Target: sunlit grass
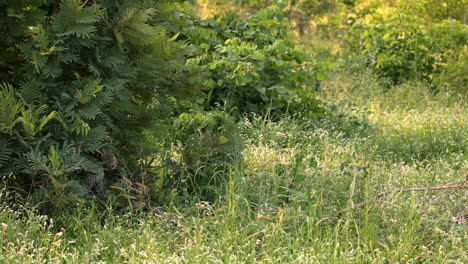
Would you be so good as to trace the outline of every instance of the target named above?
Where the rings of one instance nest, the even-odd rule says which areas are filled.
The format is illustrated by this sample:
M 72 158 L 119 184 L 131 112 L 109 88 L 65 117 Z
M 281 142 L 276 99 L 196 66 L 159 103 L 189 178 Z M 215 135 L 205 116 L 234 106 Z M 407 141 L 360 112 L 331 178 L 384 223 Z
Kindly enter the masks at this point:
M 329 105 L 330 113 L 320 119 L 306 116 L 274 122 L 262 119 L 244 120 L 241 124 L 245 143 L 243 164 L 227 170 L 225 192 L 215 204 L 199 201 L 166 209 L 164 214 L 152 213 L 111 216 L 93 208 L 80 208 L 76 213 L 53 220 L 21 207 L 2 206 L 0 210 L 0 263 L 467 263 L 468 257 L 466 214 L 467 190 L 426 191 L 410 193 L 391 194 L 362 208 L 347 211 L 338 218 L 324 219 L 327 215 L 371 198 L 382 191 L 399 187 L 432 186 L 466 181 L 468 165 L 465 153 L 468 123 L 466 105 L 457 95 L 433 94 L 425 91 L 423 84 L 405 84 L 386 92 L 372 76 L 364 74 L 351 76 L 343 74 L 325 83 L 320 95 Z

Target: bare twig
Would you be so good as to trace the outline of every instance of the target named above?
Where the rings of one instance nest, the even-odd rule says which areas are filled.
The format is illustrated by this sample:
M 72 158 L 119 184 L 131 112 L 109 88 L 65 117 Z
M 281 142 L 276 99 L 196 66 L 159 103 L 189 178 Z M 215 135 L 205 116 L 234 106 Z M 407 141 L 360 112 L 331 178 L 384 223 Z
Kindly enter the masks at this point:
M 381 192 L 371 199 L 365 201 L 357 204 L 353 204 L 353 205 L 347 208 L 343 209 L 331 214 L 324 216 L 319 222 L 325 221 L 335 217 L 339 217 L 342 214 L 348 211 L 360 208 L 365 206 L 372 202 L 377 201 L 383 197 L 389 194 L 394 193 L 421 191 L 443 190 L 450 189 L 467 189 L 468 185 L 462 184 L 455 184 L 453 185 L 445 185 L 425 187 L 403 188 L 398 188 L 385 191 Z

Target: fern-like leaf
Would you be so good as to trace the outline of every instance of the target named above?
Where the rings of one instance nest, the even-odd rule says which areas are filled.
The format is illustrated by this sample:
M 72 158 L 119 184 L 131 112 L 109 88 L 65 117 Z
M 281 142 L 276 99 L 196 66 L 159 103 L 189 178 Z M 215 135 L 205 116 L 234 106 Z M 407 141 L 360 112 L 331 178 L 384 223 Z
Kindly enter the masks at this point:
M 135 45 L 145 45 L 151 43 L 156 32 L 152 26 L 146 23 L 155 13 L 155 9 L 151 8 L 140 10 L 133 8 L 127 8 L 123 13 L 118 30 L 116 30 L 116 39 L 118 40 L 119 44 L 123 44 L 123 41 L 126 40 Z
M 76 118 L 73 122 L 71 126 L 71 131 L 80 136 L 87 136 L 89 132 L 90 128 L 89 124 L 85 122 L 79 118 Z
M 16 122 L 19 113 L 24 109 L 22 104 L 15 98 L 15 91 L 13 87 L 9 84 L 3 83 L 5 84 L 0 84 L 0 131 L 2 132 L 11 134 L 12 128 Z
M 97 117 L 96 116 L 102 113 L 100 106 L 96 103 L 91 103 L 93 104 L 89 104 L 82 108 L 78 111 L 82 118 L 88 120 L 93 120 Z
M 83 5 L 78 9 L 79 11 L 75 18 L 75 22 L 83 24 L 92 24 L 98 22 L 100 19 L 100 15 L 103 14 L 103 10 L 99 8 L 99 5 L 92 5 L 87 7 L 83 7 Z
M 109 138 L 108 132 L 106 130 L 103 126 L 97 126 L 99 127 L 92 128 L 87 135 L 87 136 L 81 138 L 79 142 L 79 143 L 84 151 L 94 151 L 98 150 L 106 144 Z
M 5 139 L 0 139 L 0 168 L 3 168 L 10 160 L 13 153 L 13 149 L 9 148 L 10 143 Z
M 64 0 L 60 5 L 60 11 L 54 19 L 54 28 L 59 32 L 58 36 L 65 36 L 70 35 L 75 36 L 79 38 L 85 39 L 89 39 L 96 30 L 94 23 L 98 22 L 100 20 L 100 16 L 103 14 L 103 10 L 97 5 L 85 6 L 85 4 L 82 4 L 80 0 Z
M 97 93 L 103 89 L 103 85 L 100 85 L 101 79 L 86 78 L 82 79 L 76 80 L 72 82 L 72 86 L 75 91 L 75 97 L 81 104 L 85 104 L 89 102 L 93 97 L 95 97 Z
M 67 187 L 69 195 L 74 196 L 79 198 L 83 198 L 88 192 L 88 188 L 82 184 L 81 184 L 77 181 L 68 181 L 67 183 Z
M 39 102 L 40 100 L 39 99 L 41 95 L 42 89 L 41 83 L 36 79 L 34 78 L 30 78 L 25 81 L 21 83 L 18 95 L 20 97 L 24 104 L 34 104 Z

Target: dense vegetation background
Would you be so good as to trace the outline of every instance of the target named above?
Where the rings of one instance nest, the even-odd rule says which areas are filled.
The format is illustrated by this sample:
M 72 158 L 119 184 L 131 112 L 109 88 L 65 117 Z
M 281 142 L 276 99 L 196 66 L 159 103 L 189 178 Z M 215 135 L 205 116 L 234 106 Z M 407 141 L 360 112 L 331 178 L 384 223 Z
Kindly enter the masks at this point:
M 7 0 L 0 2 L 0 181 L 0 262 L 11 263 L 166 263 L 286 263 L 464 263 L 468 261 L 466 237 L 466 174 L 468 58 L 468 2 L 464 0 L 296 0 L 279 1 L 239 0 L 190 1 L 148 0 Z M 409 187 L 443 186 L 438 190 L 407 191 Z

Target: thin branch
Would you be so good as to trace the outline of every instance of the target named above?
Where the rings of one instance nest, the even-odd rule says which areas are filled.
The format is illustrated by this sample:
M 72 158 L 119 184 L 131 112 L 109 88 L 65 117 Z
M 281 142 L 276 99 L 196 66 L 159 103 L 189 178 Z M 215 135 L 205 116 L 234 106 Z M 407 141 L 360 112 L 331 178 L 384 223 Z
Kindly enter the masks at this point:
M 319 222 L 325 221 L 335 217 L 339 217 L 342 214 L 348 211 L 360 208 L 365 206 L 372 202 L 380 200 L 383 197 L 389 194 L 394 193 L 410 192 L 419 191 L 441 190 L 452 189 L 467 189 L 468 185 L 462 184 L 457 184 L 453 185 L 446 185 L 426 187 L 403 188 L 398 188 L 385 191 L 379 193 L 373 198 L 363 202 L 357 204 L 353 204 L 353 205 L 347 208 L 343 209 L 331 214 L 324 216 Z

